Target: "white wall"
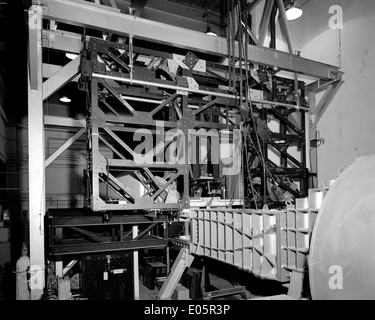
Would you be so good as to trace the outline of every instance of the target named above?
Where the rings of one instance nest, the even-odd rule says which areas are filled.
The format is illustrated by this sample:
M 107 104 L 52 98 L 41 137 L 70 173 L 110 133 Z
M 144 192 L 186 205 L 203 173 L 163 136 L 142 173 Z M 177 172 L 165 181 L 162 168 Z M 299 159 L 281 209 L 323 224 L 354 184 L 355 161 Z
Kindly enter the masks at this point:
M 345 82 L 326 112 L 318 126 L 320 136 L 326 140 L 325 145 L 319 148 L 318 156 L 319 176 L 319 185 L 323 184 L 323 180 L 333 179 L 359 156 L 375 154 L 375 84 L 375 43 L 374 38 L 375 16 L 375 0 L 311 0 L 303 6 L 304 14 L 302 18 L 293 22 L 289 22 L 292 35 L 296 49 L 301 50 L 304 57 L 339 66 L 345 73 L 343 78 Z M 343 30 L 332 30 L 329 26 L 329 21 L 332 16 L 328 11 L 332 5 L 341 5 L 343 12 Z

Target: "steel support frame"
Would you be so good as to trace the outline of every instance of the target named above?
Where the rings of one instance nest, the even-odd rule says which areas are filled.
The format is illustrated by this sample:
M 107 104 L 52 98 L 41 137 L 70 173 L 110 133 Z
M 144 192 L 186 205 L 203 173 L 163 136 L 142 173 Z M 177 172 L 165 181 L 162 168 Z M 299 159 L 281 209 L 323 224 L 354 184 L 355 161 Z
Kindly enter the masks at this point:
M 307 165 L 309 169 L 312 180 L 311 185 L 312 188 L 317 187 L 318 158 L 318 152 L 316 148 L 312 149 L 310 147 L 310 142 L 317 139 L 318 135 L 317 127 L 325 112 L 341 87 L 345 83 L 342 79 L 343 72 L 340 72 L 337 77 L 337 80 L 325 81 L 317 81 L 311 84 L 306 87 L 307 94 L 309 98 L 309 111 L 306 118 L 306 128 L 310 128 L 306 132 L 306 145 Z M 317 94 L 322 92 L 324 92 L 322 98 L 317 102 Z
M 45 207 L 45 168 L 65 150 L 83 133 L 82 130 L 62 147 L 50 158 L 45 163 L 45 153 L 43 100 L 44 100 L 66 83 L 78 73 L 79 59 L 72 62 L 62 69 L 56 74 L 43 83 L 42 45 L 45 43 L 42 34 L 42 19 L 43 18 L 41 6 L 35 5 L 30 7 L 28 14 L 29 28 L 29 36 L 28 51 L 29 55 L 28 64 L 28 111 L 29 161 L 29 201 L 30 223 L 29 227 L 30 231 L 30 264 L 38 274 L 38 286 L 31 289 L 31 300 L 38 300 L 42 294 L 45 283 L 45 249 L 44 245 L 45 229 L 44 223 Z
M 44 18 L 73 24 L 83 26 L 108 30 L 117 34 L 124 35 L 132 34 L 138 37 L 155 41 L 159 41 L 165 44 L 187 48 L 225 57 L 227 53 L 226 50 L 226 40 L 222 38 L 218 38 L 214 39 L 189 30 L 175 28 L 163 24 L 151 22 L 152 28 L 149 21 L 112 12 L 93 7 L 89 8 L 90 14 L 86 12 L 86 4 L 73 3 L 69 1 L 45 0 L 43 8 L 45 14 Z M 304 59 L 296 55 L 261 47 L 254 46 L 250 46 L 249 51 L 249 59 L 253 62 L 262 65 L 275 66 L 281 69 L 308 75 L 327 81 L 338 78 L 339 68 L 314 61 Z M 62 50 L 79 53 L 82 43 L 76 36 L 68 37 L 55 31 L 43 31 L 43 45 Z M 82 121 L 77 121 L 73 122 L 69 120 L 64 123 L 68 126 L 83 127 Z M 37 97 L 29 91 L 29 101 L 38 101 L 39 104 L 43 99 L 41 95 Z M 55 117 L 46 117 L 47 122 L 53 124 L 60 125 L 60 120 Z M 35 70 L 30 70 L 30 79 L 35 87 Z M 48 42 L 45 34 L 56 36 L 57 41 Z M 31 54 L 37 52 L 31 42 L 30 49 Z M 261 1 L 253 1 L 252 6 L 257 4 Z M 44 174 L 44 159 L 43 161 L 43 176 Z M 38 248 L 44 248 L 43 244 Z M 38 216 L 34 214 L 34 219 Z M 183 33 L 175 34 L 181 31 Z M 194 42 L 188 39 L 194 39 Z M 31 221 L 32 215 L 29 216 Z M 102 18 L 106 15 L 106 19 Z M 43 191 L 41 197 L 43 199 Z
M 227 55 L 227 43 L 225 38 L 217 37 L 210 37 L 202 33 L 189 30 L 151 21 L 136 17 L 115 12 L 111 12 L 104 9 L 86 5 L 66 0 L 43 0 L 43 5 L 44 15 L 46 19 L 62 22 L 79 26 L 101 30 L 124 36 L 132 35 L 137 38 L 165 44 L 190 50 L 197 50 L 203 53 L 206 53 L 225 58 Z M 340 68 L 333 66 L 302 58 L 300 56 L 276 50 L 250 45 L 248 50 L 249 54 L 249 60 L 255 64 L 266 65 L 272 67 L 277 67 L 283 70 L 295 72 L 315 77 L 319 79 L 334 79 Z
M 313 99 L 310 107 L 311 113 L 314 117 L 313 125 L 316 126 L 319 122 L 323 116 L 329 105 L 330 104 L 341 87 L 343 83 L 343 82 L 340 78 L 339 80 L 333 81 L 322 89 L 323 88 L 319 88 L 314 91 L 310 91 L 309 93 L 312 94 L 316 94 L 316 93 L 324 90 L 325 91 L 322 98 L 320 100 L 318 104 L 317 105 L 315 99 Z
M 156 227 L 166 222 L 166 216 L 154 217 L 147 217 L 142 214 L 126 216 L 120 215 L 115 215 L 108 221 L 97 215 L 76 214 L 73 210 L 68 217 L 64 210 L 55 209 L 50 211 L 49 217 L 49 244 L 50 250 L 49 254 L 59 257 L 65 255 L 71 255 L 101 252 L 110 252 L 141 249 L 145 248 L 152 249 L 165 248 L 167 244 L 167 235 L 150 235 L 149 233 Z M 100 233 L 98 228 L 111 228 L 109 229 L 118 228 L 119 232 L 115 237 L 110 240 L 106 238 Z M 64 238 L 64 232 L 68 229 L 73 231 L 81 237 L 72 239 Z M 125 227 L 131 228 L 129 232 L 126 232 Z M 163 232 L 166 232 L 165 227 Z
M 78 60 L 73 62 L 43 83 L 43 78 L 42 47 L 43 43 L 42 30 L 42 19 L 43 17 L 41 7 L 37 5 L 32 5 L 28 11 L 29 31 L 28 54 L 29 54 L 28 65 L 28 127 L 29 173 L 29 212 L 30 216 L 29 229 L 30 263 L 32 270 L 37 273 L 38 281 L 38 285 L 31 288 L 31 300 L 37 300 L 41 298 L 45 284 L 45 227 L 44 223 L 45 207 L 45 168 L 78 138 L 77 134 L 71 141 L 69 141 L 55 154 L 45 162 L 45 141 L 44 122 L 43 101 L 71 79 L 73 75 L 78 73 Z M 83 133 L 81 129 L 79 136 Z
M 121 156 L 124 150 L 131 156 L 133 151 L 117 134 L 117 127 L 109 126 L 110 118 L 105 116 L 99 106 L 98 93 L 98 79 L 92 79 L 91 84 L 91 98 L 92 122 L 90 127 L 91 149 L 89 152 L 91 160 L 90 166 L 92 189 L 91 207 L 93 211 L 112 210 L 123 210 L 172 209 L 176 210 L 181 208 L 179 203 L 156 203 L 157 198 L 152 200 L 153 195 L 165 192 L 167 187 L 181 175 L 187 180 L 189 173 L 187 163 L 171 165 L 165 162 L 158 164 L 147 164 L 143 165 L 138 163 L 131 157 L 119 159 L 109 158 L 105 158 L 100 149 L 101 141 L 107 141 L 104 132 L 119 143 L 122 148 L 120 149 L 114 147 L 109 143 L 106 144 L 113 152 Z M 130 171 L 139 171 L 139 173 L 145 175 L 157 185 L 152 195 L 144 197 L 133 195 L 119 183 L 111 173 L 116 168 Z M 116 184 L 123 191 L 129 195 L 132 199 L 126 203 L 119 203 L 115 204 L 107 203 L 100 196 L 99 187 L 101 174 L 107 177 L 101 181 L 110 186 Z M 168 182 L 170 183 L 162 186 L 156 181 L 153 175 L 153 169 L 169 171 L 174 172 L 174 176 Z M 134 124 L 137 120 L 136 118 L 129 121 L 124 117 L 117 116 L 116 122 L 119 129 L 124 125 Z M 188 190 L 184 190 L 183 201 L 185 208 L 188 204 Z M 138 178 L 141 185 L 145 185 L 145 179 Z M 158 121 L 153 121 L 156 126 Z M 108 184 L 111 180 L 111 185 Z
M 185 209 L 189 208 L 189 178 L 192 178 L 189 162 L 190 155 L 188 145 L 193 137 L 190 133 L 191 129 L 200 128 L 221 130 L 239 128 L 239 124 L 232 121 L 229 117 L 229 110 L 234 110 L 236 104 L 235 99 L 223 98 L 225 96 L 235 97 L 222 90 L 213 91 L 208 88 L 204 91 L 196 90 L 192 93 L 200 95 L 212 96 L 211 101 L 201 100 L 196 110 L 192 110 L 187 106 L 191 103 L 189 96 L 190 88 L 185 85 L 179 86 L 174 94 L 166 97 L 161 88 L 172 85 L 173 81 L 156 79 L 154 73 L 146 68 L 134 67 L 134 73 L 130 78 L 128 65 L 121 61 L 121 54 L 117 57 L 110 51 L 115 49 L 127 52 L 129 46 L 91 38 L 90 43 L 92 72 L 91 85 L 90 131 L 90 166 L 92 190 L 91 207 L 94 211 L 107 210 L 129 210 L 144 209 L 153 210 Z M 136 131 L 140 126 L 150 128 L 153 133 L 160 131 L 160 124 L 169 129 L 178 129 L 182 133 L 185 142 L 184 161 L 172 164 L 161 162 L 140 165 L 136 163 L 132 156 L 134 151 L 127 141 L 122 141 L 117 132 L 122 133 Z M 99 182 L 113 186 L 113 177 L 108 173 L 117 168 L 130 169 L 138 171 L 139 182 L 151 193 L 151 197 L 133 198 L 133 203 L 106 203 L 99 194 Z M 138 80 L 146 81 L 145 86 L 149 83 L 153 84 L 161 102 L 147 112 L 132 108 L 125 95 L 136 94 L 146 101 L 149 95 L 145 90 L 127 89 L 122 84 L 123 80 L 128 80 L 130 85 L 137 84 Z M 183 193 L 181 201 L 177 203 L 157 203 L 155 196 L 164 192 L 171 182 L 175 181 L 179 176 L 183 176 Z M 174 171 L 173 176 L 164 186 L 149 189 L 139 176 L 144 173 L 158 185 L 152 173 L 153 169 L 168 171 Z M 153 50 L 149 51 L 134 47 L 134 54 L 148 54 L 155 58 L 161 56 L 173 57 L 173 55 Z M 165 142 L 155 145 L 151 152 L 153 158 L 169 146 Z M 117 158 L 104 158 L 102 151 L 103 142 Z M 169 118 L 158 119 L 156 116 L 167 109 L 170 111 Z M 122 106 L 122 110 L 111 107 L 110 97 Z M 109 70 L 107 66 L 115 66 L 121 68 L 122 72 Z M 115 147 L 103 133 L 107 135 L 115 143 L 120 145 L 120 149 Z M 183 83 L 188 82 L 186 76 L 177 81 Z M 106 64 L 103 63 L 103 58 L 107 60 Z M 104 174 L 108 178 L 101 178 Z M 214 116 L 216 112 L 216 121 Z M 189 75 L 188 71 L 184 72 Z
M 255 208 L 266 205 L 273 205 L 279 208 L 285 207 L 285 201 L 278 201 L 276 194 L 271 192 L 269 184 L 271 180 L 275 181 L 281 190 L 289 192 L 295 198 L 302 198 L 307 196 L 309 187 L 308 178 L 308 159 L 310 144 L 306 137 L 310 137 L 306 133 L 309 129 L 307 119 L 309 119 L 308 109 L 302 108 L 294 110 L 282 108 L 271 108 L 267 109 L 263 108 L 255 113 L 256 119 L 261 119 L 260 129 L 258 124 L 256 128 L 246 141 L 248 145 L 245 168 L 245 194 L 249 195 L 246 202 L 248 207 L 254 208 L 254 201 L 257 201 Z M 255 195 L 252 180 L 256 177 L 260 177 L 262 182 L 261 195 L 263 199 L 261 203 L 259 199 L 259 195 Z M 265 133 L 265 124 L 271 119 L 278 121 L 280 128 L 280 132 L 272 132 L 269 128 Z M 291 188 L 284 181 L 287 176 L 295 182 L 300 182 L 299 192 Z M 276 82 L 283 81 L 282 86 L 290 86 L 290 91 L 294 91 L 294 84 L 292 80 L 275 77 Z M 270 158 L 268 154 L 270 148 L 275 150 L 280 156 L 280 163 L 274 163 Z M 297 146 L 299 153 L 295 156 L 288 149 L 293 146 Z M 303 82 L 299 82 L 298 85 L 304 93 L 305 87 Z M 262 155 L 258 150 L 262 147 Z M 294 115 L 298 120 L 295 124 Z M 271 198 L 266 198 L 268 194 Z M 267 199 L 273 199 L 269 202 Z

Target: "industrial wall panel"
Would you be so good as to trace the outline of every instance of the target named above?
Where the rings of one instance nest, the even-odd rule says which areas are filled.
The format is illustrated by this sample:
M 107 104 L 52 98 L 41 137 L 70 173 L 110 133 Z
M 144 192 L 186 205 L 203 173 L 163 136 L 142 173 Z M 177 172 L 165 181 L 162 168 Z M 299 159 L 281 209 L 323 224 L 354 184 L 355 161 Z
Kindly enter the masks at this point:
M 260 278 L 284 282 L 288 282 L 292 271 L 306 272 L 310 239 L 314 223 L 318 210 L 302 209 L 297 209 L 293 206 L 288 206 L 286 211 L 274 210 L 269 211 L 247 210 L 211 209 L 199 209 L 191 210 L 190 216 L 191 222 L 191 253 L 204 256 L 219 260 L 251 273 Z

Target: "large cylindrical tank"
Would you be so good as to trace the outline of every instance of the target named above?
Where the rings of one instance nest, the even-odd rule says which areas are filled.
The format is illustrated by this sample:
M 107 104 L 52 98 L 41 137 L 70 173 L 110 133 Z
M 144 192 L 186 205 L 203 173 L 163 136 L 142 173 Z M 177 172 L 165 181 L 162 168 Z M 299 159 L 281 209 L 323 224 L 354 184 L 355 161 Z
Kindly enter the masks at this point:
M 333 299 L 342 300 L 348 299 L 352 300 L 359 299 L 375 299 L 375 170 L 375 156 L 359 158 L 341 174 L 331 187 L 325 198 L 316 220 L 312 236 L 309 260 L 309 273 L 312 299 L 327 300 Z

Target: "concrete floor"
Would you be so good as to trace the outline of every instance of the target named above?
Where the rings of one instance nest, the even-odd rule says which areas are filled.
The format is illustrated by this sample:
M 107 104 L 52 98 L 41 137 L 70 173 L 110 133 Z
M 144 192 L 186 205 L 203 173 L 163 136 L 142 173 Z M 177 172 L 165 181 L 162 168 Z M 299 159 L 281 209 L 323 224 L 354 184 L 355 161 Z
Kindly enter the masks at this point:
M 209 281 L 212 286 L 218 289 L 227 289 L 232 288 L 235 286 L 246 286 L 245 297 L 244 297 L 239 294 L 217 298 L 217 300 L 237 300 L 252 299 L 287 294 L 288 289 L 284 287 L 279 283 L 275 281 L 270 281 L 261 279 L 254 276 L 248 272 L 243 271 L 237 268 L 216 260 L 208 259 L 202 259 L 196 258 L 191 266 L 192 269 L 202 270 L 202 266 L 205 265 L 209 273 Z M 140 268 L 140 300 L 156 300 L 159 289 L 150 290 L 143 285 L 143 277 L 142 268 Z
M 140 296 L 140 300 L 156 300 L 157 295 L 159 291 L 158 287 L 153 290 L 148 289 L 148 288 L 143 285 L 143 278 L 141 275 L 139 283 Z M 210 278 L 211 284 L 212 285 L 219 289 L 222 289 L 233 288 L 233 285 L 227 280 L 213 274 L 210 274 Z M 217 298 L 217 300 L 243 300 L 243 299 L 240 294 L 235 294 L 237 295 L 233 295 L 224 297 Z M 252 296 L 249 291 L 247 291 L 247 295 L 248 297 Z

